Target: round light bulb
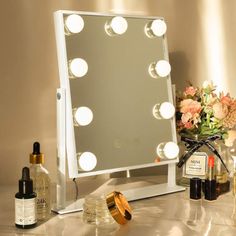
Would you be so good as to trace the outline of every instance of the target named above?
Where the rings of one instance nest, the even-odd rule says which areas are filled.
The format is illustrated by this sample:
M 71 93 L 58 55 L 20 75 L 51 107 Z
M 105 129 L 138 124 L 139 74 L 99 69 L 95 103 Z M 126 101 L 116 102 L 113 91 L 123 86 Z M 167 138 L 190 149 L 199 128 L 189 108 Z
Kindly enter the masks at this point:
M 160 143 L 157 148 L 156 152 L 159 157 L 162 158 L 173 159 L 177 157 L 179 153 L 179 148 L 177 144 L 173 142 L 168 142 L 164 143 Z
M 164 60 L 160 60 L 156 63 L 155 68 L 155 70 L 157 74 L 161 77 L 167 77 L 165 76 L 169 75 L 170 71 L 171 71 L 171 67 L 168 61 Z
M 159 37 L 163 36 L 166 32 L 167 28 L 166 24 L 164 20 L 157 19 L 155 20 L 151 23 L 151 27 L 150 28 L 153 34 L 154 35 Z
M 76 122 L 81 126 L 85 126 L 91 123 L 93 119 L 93 112 L 87 107 L 79 107 L 76 111 L 74 115 Z
M 112 19 L 110 23 L 110 26 L 112 30 L 115 34 L 119 34 L 120 35 L 125 33 L 128 27 L 128 23 L 127 23 L 126 19 L 120 16 L 117 16 L 113 18 Z
M 164 119 L 169 119 L 173 117 L 175 113 L 175 107 L 169 102 L 163 102 L 161 105 L 159 110 L 161 115 Z
M 66 28 L 70 31 L 68 32 L 74 33 L 78 33 L 82 31 L 84 27 L 84 22 L 83 18 L 79 15 L 75 14 L 71 14 L 73 15 L 70 15 L 66 18 L 65 22 Z
M 164 148 L 164 152 L 166 157 L 169 159 L 173 159 L 177 157 L 179 153 L 179 148 L 177 144 L 173 142 L 167 142 Z
M 168 102 L 164 102 L 160 104 L 156 104 L 153 108 L 153 116 L 157 119 L 169 119 L 173 117 L 175 113 L 175 108 L 172 103 Z
M 83 152 L 79 157 L 78 163 L 79 161 L 79 166 L 82 170 L 86 171 L 90 171 L 94 169 L 96 167 L 97 163 L 97 159 L 95 155 L 93 153 L 89 152 Z
M 84 59 L 80 58 L 76 58 L 72 60 L 71 59 L 70 66 L 70 70 L 73 75 L 73 76 L 78 77 L 82 77 L 87 74 L 88 69 L 88 65 L 86 61 Z

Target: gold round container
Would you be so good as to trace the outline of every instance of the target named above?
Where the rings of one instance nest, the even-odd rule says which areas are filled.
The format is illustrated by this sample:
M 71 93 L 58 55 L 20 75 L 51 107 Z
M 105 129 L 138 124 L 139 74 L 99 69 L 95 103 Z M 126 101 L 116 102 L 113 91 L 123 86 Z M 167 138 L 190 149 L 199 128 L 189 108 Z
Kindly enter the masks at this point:
M 112 216 L 115 220 L 118 223 L 122 225 L 127 223 L 128 221 L 132 219 L 131 210 L 131 208 L 129 204 L 122 193 L 114 191 L 106 196 L 106 202 L 109 210 Z

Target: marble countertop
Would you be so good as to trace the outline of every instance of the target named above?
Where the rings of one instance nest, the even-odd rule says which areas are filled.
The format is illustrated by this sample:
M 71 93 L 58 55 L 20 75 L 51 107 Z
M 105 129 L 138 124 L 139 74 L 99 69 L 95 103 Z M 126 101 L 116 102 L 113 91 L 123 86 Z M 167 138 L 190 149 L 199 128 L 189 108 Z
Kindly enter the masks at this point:
M 23 230 L 17 229 L 14 225 L 14 196 L 16 188 L 4 187 L 0 187 L 0 236 L 11 235 L 32 235 L 65 236 L 65 235 L 88 236 L 98 235 L 105 236 L 113 235 L 118 236 L 140 236 L 173 236 L 203 236 L 212 236 L 230 236 L 236 235 L 236 201 L 231 192 L 220 196 L 216 201 L 210 202 L 204 200 L 194 201 L 189 199 L 189 194 L 188 189 L 183 192 L 175 193 L 151 198 L 132 202 L 130 204 L 133 210 L 133 219 L 127 224 L 123 226 L 119 226 L 115 229 L 99 228 L 83 223 L 82 218 L 82 212 L 70 213 L 72 214 L 59 215 L 52 213 L 51 217 L 48 221 L 43 223 L 32 229 Z

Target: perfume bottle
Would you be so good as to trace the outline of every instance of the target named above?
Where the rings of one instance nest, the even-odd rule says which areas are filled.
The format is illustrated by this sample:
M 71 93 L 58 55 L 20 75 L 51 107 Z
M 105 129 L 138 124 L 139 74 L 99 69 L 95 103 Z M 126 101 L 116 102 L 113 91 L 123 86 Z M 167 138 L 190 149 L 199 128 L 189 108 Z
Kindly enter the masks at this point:
M 33 182 L 33 188 L 37 195 L 36 203 L 37 209 L 37 219 L 40 220 L 44 220 L 48 218 L 49 218 L 51 210 L 50 193 L 50 180 L 48 171 L 44 168 L 43 163 L 44 165 L 44 156 L 40 151 L 40 146 L 39 142 L 35 142 L 33 145 L 33 152 L 30 156 L 30 163 L 31 163 L 30 167 L 31 175 Z
M 217 196 L 226 193 L 230 191 L 230 186 L 229 175 L 227 171 L 223 165 L 219 158 L 218 157 L 215 161 L 215 165 L 216 173 L 215 171 L 216 176 L 217 188 Z M 227 168 L 229 168 L 229 150 L 227 146 L 221 141 L 223 140 L 218 140 L 214 142 L 218 152 L 222 158 Z
M 31 178 L 30 180 L 30 175 L 29 168 L 25 166 L 22 170 L 22 177 L 19 181 L 19 192 L 15 194 L 15 225 L 16 227 L 26 229 L 35 227 L 37 223 L 36 214 L 36 193 L 33 192 L 33 183 Z
M 233 167 L 233 172 L 232 176 L 233 180 L 232 182 L 233 186 L 232 191 L 234 196 L 236 196 L 236 148 L 234 147 L 233 146 L 230 150 L 230 153 L 233 160 L 233 165 L 234 169 Z
M 216 180 L 214 166 L 214 156 L 209 156 L 208 159 L 208 170 L 205 182 L 205 199 L 210 201 L 212 200 L 216 200 L 217 196 L 216 187 L 217 189 Z

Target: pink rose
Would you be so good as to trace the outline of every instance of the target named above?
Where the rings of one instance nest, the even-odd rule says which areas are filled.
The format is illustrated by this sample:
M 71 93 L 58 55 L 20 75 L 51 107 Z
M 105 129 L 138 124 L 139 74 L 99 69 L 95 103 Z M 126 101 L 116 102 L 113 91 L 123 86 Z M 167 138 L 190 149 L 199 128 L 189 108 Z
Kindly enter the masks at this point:
M 181 119 L 182 123 L 185 124 L 192 118 L 192 114 L 189 112 L 182 114 Z
M 226 104 L 224 105 L 230 106 L 232 99 L 231 98 L 227 96 L 223 96 L 222 98 L 221 96 L 221 103 Z
M 219 103 L 215 103 L 212 108 L 213 108 L 213 111 L 214 117 L 221 120 L 221 119 L 225 118 L 228 113 L 228 109 L 227 105 L 226 105 L 222 103 L 218 102 Z
M 198 102 L 191 99 L 183 99 L 185 100 L 181 101 L 180 106 L 181 109 L 180 110 L 181 113 L 185 113 L 190 112 L 193 116 L 196 113 L 200 113 L 202 108 L 201 109 L 201 104 Z
M 190 129 L 191 129 L 193 125 L 192 124 L 191 122 L 187 122 L 184 126 L 185 128 Z
M 189 95 L 194 96 L 196 93 L 197 89 L 193 88 L 195 87 L 190 86 L 186 88 L 184 93 L 186 96 Z

